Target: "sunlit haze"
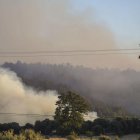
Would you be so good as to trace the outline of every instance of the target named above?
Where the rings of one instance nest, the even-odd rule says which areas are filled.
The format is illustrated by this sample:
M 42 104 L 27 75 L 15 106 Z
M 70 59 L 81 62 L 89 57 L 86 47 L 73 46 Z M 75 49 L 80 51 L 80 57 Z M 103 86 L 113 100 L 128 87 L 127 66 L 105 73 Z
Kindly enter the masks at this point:
M 92 50 L 125 49 L 139 49 L 140 27 L 140 20 L 138 15 L 140 14 L 140 10 L 139 6 L 140 2 L 139 0 L 119 0 L 115 1 L 109 0 L 85 0 L 40 0 L 0 0 L 0 58 L 1 56 L 0 62 L 2 63 L 6 61 L 11 62 L 15 62 L 18 60 L 29 63 L 32 62 L 51 63 L 55 64 L 70 63 L 74 65 L 83 65 L 87 67 L 98 68 L 96 67 L 109 68 L 115 68 L 126 69 L 124 68 L 140 69 L 139 50 L 132 50 L 101 52 L 95 52 Z M 84 52 L 75 52 L 75 50 L 79 50 Z M 88 49 L 88 52 L 83 51 Z

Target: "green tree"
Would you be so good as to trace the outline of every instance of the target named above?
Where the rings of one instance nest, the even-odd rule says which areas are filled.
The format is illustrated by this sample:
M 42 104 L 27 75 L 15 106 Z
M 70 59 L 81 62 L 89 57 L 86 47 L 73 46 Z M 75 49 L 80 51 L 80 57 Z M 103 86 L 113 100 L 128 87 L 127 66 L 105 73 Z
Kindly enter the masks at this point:
M 77 132 L 78 130 L 81 126 L 84 120 L 83 115 L 87 113 L 90 109 L 90 107 L 86 100 L 82 97 L 77 94 L 70 91 L 69 91 L 65 93 L 61 93 L 60 97 L 59 95 L 58 97 L 58 101 L 56 103 L 57 107 L 56 109 L 54 118 L 58 124 L 59 127 L 58 127 L 57 131 L 59 134 L 66 135 L 70 134 L 72 132 Z

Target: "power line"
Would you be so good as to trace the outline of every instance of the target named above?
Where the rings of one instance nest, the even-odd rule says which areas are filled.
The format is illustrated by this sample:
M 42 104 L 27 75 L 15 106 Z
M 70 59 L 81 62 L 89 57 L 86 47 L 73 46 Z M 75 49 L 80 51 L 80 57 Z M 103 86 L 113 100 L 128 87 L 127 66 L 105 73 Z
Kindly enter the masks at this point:
M 83 53 L 88 52 L 88 53 L 91 52 L 112 52 L 127 51 L 135 51 L 139 50 L 140 52 L 140 49 L 138 48 L 131 48 L 129 49 L 98 49 L 92 50 L 94 49 L 86 50 L 56 50 L 44 51 L 46 50 L 42 51 L 44 50 L 40 51 L 4 51 L 2 52 L 1 50 L 0 54 L 45 54 L 49 53 L 48 54 L 52 53 L 56 53 L 54 54 L 58 53 L 62 54 L 60 53 L 81 53 L 85 52 Z
M 118 53 L 84 53 L 70 54 L 53 54 L 55 55 L 52 54 L 48 55 L 50 54 L 38 55 L 34 54 L 36 55 L 0 55 L 1 59 L 3 57 L 64 57 L 79 56 L 92 56 L 96 55 L 94 56 L 103 55 L 129 55 L 140 54 L 140 52 L 122 52 Z
M 10 115 L 11 117 L 11 115 L 18 116 L 34 116 L 47 117 L 53 117 L 54 115 L 40 114 L 31 114 L 17 113 L 6 113 L 0 112 L 0 115 L 6 115 L 6 116 Z
M 14 116 L 19 117 L 25 117 L 38 118 L 38 119 L 44 117 L 42 118 L 47 118 L 51 119 L 55 116 L 53 115 L 44 115 L 38 114 L 37 116 L 35 115 L 34 117 L 34 114 L 25 114 L 11 113 L 0 113 L 0 119 L 3 119 L 3 117 L 7 119 L 10 117 L 12 117 L 10 116 L 14 114 Z M 93 116 L 84 115 L 84 118 L 85 120 L 88 119 L 86 120 L 90 119 L 91 120 L 99 118 L 108 119 L 113 119 L 121 116 L 112 117 L 114 116 L 99 117 Z M 126 117 L 129 119 L 134 118 L 133 116 L 128 116 L 130 117 Z M 136 117 L 140 119 L 138 116 L 134 116 Z
M 54 117 L 54 115 L 40 114 L 33 114 L 19 113 L 8 113 L 0 112 L 0 119 L 2 117 L 6 118 L 5 117 L 11 116 L 24 117 L 46 117 L 46 118 L 50 117 Z M 95 116 L 92 116 L 84 115 L 84 118 L 87 119 L 87 118 L 94 119 L 99 118 Z M 99 117 L 101 118 L 112 119 L 115 117 L 111 116 L 108 116 L 104 117 Z M 126 117 L 129 118 L 133 118 L 133 116 L 131 117 Z M 115 119 L 117 117 L 116 115 Z

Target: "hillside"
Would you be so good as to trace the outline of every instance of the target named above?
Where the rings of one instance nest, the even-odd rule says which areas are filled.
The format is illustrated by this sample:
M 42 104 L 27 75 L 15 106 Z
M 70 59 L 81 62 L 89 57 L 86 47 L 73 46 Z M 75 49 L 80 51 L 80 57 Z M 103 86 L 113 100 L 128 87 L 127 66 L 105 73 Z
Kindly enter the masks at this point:
M 140 73 L 133 70 L 127 70 L 123 71 L 115 69 L 111 70 L 105 69 L 94 69 L 86 68 L 82 66 L 73 66 L 69 64 L 65 65 L 40 64 L 29 64 L 19 62 L 15 63 L 6 63 L 1 66 L 7 68 L 17 73 L 17 74 L 22 80 L 26 85 L 34 87 L 37 91 L 41 90 L 54 89 L 58 91 L 63 90 L 72 90 L 77 92 L 88 100 L 92 104 L 93 110 L 97 112 L 99 116 L 111 117 L 116 116 L 122 116 L 130 114 L 139 115 L 140 113 L 139 106 L 140 104 L 138 100 L 139 98 L 140 89 L 139 85 L 140 81 Z

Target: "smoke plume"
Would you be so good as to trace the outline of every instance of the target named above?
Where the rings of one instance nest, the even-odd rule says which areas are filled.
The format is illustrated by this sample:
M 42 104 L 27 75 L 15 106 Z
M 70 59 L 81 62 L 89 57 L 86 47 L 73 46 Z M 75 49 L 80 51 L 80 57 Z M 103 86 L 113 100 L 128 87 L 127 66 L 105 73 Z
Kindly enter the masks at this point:
M 0 68 L 0 113 L 8 113 L 27 114 L 25 115 L 18 115 L 18 116 L 15 114 L 1 114 L 0 117 L 0 122 L 18 122 L 22 124 L 29 122 L 33 123 L 36 120 L 47 118 L 47 116 L 31 115 L 27 115 L 30 114 L 53 115 L 56 107 L 55 104 L 55 103 L 57 100 L 57 92 L 55 91 L 48 90 L 45 92 L 36 92 L 35 90 L 24 85 L 14 72 L 12 72 L 8 70 Z
M 17 75 L 23 79 L 24 83 L 37 89 L 45 90 L 48 89 L 59 89 L 59 87 L 65 87 L 71 90 L 77 91 L 79 94 L 92 101 L 93 107 L 95 106 L 95 99 L 102 102 L 109 104 L 111 106 L 116 106 L 125 108 L 127 111 L 131 113 L 136 115 L 140 115 L 140 108 L 139 110 L 140 102 L 139 103 L 140 95 L 140 85 L 139 87 L 140 79 L 140 71 L 136 71 L 132 69 L 123 70 L 115 69 L 95 69 L 85 68 L 81 66 L 73 67 L 75 66 L 69 65 L 54 65 L 46 64 L 48 65 L 40 64 L 31 64 L 21 63 L 19 62 L 15 64 L 11 63 L 6 63 L 2 66 L 8 68 L 17 73 Z
M 81 11 L 74 7 L 74 0 L 25 0 L 0 0 L 0 17 L 1 21 L 0 26 L 0 51 L 37 51 L 62 50 L 72 50 L 105 49 L 116 49 L 119 42 L 115 41 L 117 40 L 113 32 L 106 23 L 99 19 L 94 8 L 90 6 L 91 0 L 85 0 L 88 4 Z M 74 55 L 76 56 L 62 56 L 60 57 L 56 56 L 52 56 L 26 57 L 18 56 L 12 57 L 7 57 L 1 58 L 0 62 L 10 61 L 14 62 L 20 60 L 26 62 L 30 62 L 61 63 L 65 63 L 69 62 L 75 65 L 80 64 L 92 67 L 127 67 L 135 67 L 139 62 L 136 61 L 137 55 L 130 58 L 126 55 L 127 56 L 117 55 L 92 55 L 80 56 Z
M 98 117 L 96 112 L 89 112 L 88 114 L 84 116 L 84 120 L 89 121 L 93 121 L 98 118 Z

